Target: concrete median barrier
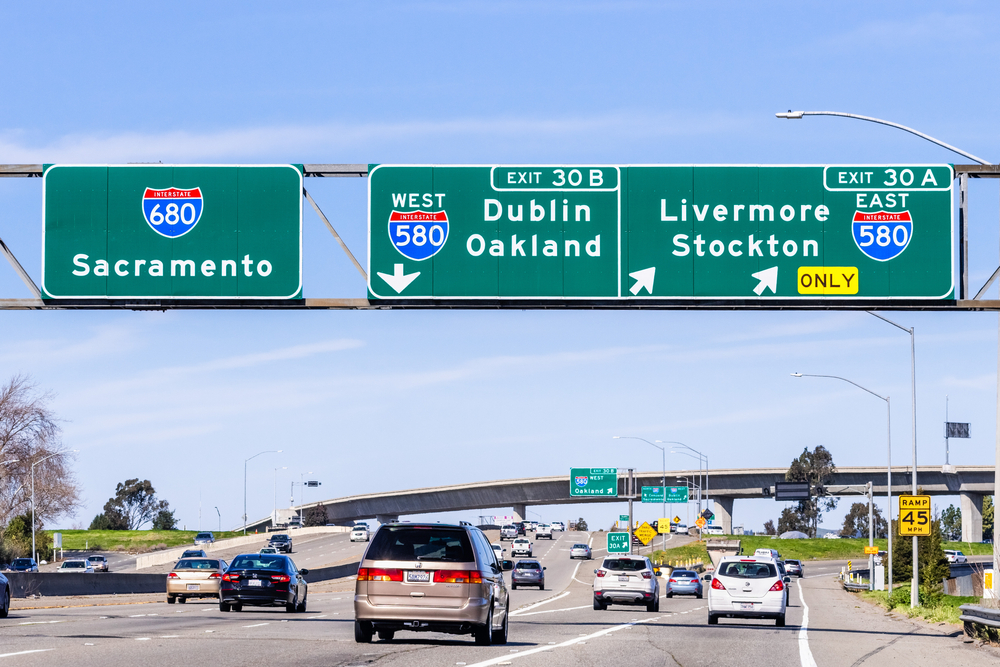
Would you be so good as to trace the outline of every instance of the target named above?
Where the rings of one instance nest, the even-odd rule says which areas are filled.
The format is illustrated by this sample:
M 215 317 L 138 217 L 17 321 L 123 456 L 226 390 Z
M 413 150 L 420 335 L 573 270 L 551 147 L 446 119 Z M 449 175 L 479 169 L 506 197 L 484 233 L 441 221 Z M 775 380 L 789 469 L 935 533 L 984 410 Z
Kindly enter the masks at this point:
M 99 595 L 149 593 L 166 593 L 166 576 L 162 574 L 90 573 L 42 573 L 6 573 L 10 585 L 12 597 L 21 598 L 37 595 L 46 596 Z

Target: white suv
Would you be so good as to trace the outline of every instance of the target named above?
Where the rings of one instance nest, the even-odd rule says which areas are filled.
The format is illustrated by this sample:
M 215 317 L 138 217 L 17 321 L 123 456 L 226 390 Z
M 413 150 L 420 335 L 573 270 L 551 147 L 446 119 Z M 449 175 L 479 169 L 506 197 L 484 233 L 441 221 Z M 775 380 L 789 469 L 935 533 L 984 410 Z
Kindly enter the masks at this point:
M 511 556 L 525 556 L 532 557 L 532 543 L 525 538 L 519 538 L 514 540 L 511 546 Z
M 566 528 L 564 523 L 560 521 L 554 521 L 550 523 L 552 530 L 565 532 Z
M 785 627 L 787 577 L 782 577 L 774 559 L 760 556 L 748 557 L 723 557 L 714 573 L 708 592 L 708 624 L 718 624 L 719 617 L 734 618 L 774 618 L 778 627 Z
M 648 558 L 642 556 L 622 554 L 605 558 L 600 569 L 595 570 L 595 578 L 593 586 L 594 595 L 593 606 L 595 610 L 606 610 L 608 604 L 645 605 L 648 612 L 659 612 L 660 591 L 658 579 Z
M 553 539 L 552 530 L 552 526 L 548 524 L 539 523 L 535 531 L 535 535 L 536 539 L 546 538 Z
M 967 557 L 961 551 L 953 550 L 944 550 L 948 563 L 951 564 L 967 563 Z
M 370 538 L 368 527 L 365 525 L 355 525 L 350 534 L 350 542 L 361 541 L 368 542 Z

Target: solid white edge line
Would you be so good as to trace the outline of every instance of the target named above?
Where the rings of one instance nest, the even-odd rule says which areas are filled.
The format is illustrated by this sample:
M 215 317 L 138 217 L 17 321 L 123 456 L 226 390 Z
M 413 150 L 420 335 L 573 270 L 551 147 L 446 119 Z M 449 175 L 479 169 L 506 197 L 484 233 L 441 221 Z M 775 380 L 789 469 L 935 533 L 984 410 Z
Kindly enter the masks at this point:
M 807 631 L 808 625 L 808 615 L 809 609 L 804 599 L 803 590 L 803 586 L 798 586 L 798 591 L 803 610 L 798 638 L 800 662 L 802 667 L 818 667 L 808 643 L 808 635 Z
M 549 603 L 567 596 L 569 595 L 569 591 L 567 591 L 537 603 L 532 604 L 526 607 L 510 612 L 510 616 L 513 617 L 524 613 L 530 610 Z
M 43 652 L 52 651 L 56 649 L 35 649 L 33 650 L 28 650 L 16 652 L 12 653 L 0 654 L 0 658 L 10 657 L 15 656 Z
M 530 650 L 502 655 L 492 659 L 468 665 L 466 667 L 486 667 L 541 652 L 566 647 L 615 632 L 619 630 L 626 629 L 634 626 L 659 620 L 662 616 L 657 616 L 652 618 L 636 620 L 631 622 L 607 628 L 588 635 L 580 636 L 555 645 L 540 646 Z

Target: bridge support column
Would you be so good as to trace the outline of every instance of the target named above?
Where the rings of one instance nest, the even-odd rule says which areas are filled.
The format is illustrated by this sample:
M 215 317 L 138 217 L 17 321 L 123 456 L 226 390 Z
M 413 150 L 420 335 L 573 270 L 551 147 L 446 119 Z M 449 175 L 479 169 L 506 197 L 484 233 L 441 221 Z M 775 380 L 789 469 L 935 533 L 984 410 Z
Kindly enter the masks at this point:
M 732 518 L 734 501 L 735 499 L 731 497 L 719 497 L 717 496 L 713 498 L 715 506 L 715 511 L 717 523 L 722 526 L 723 532 L 728 535 L 732 533 Z
M 960 496 L 960 504 L 962 524 L 962 541 L 976 543 L 982 542 L 983 536 L 983 523 L 982 518 L 983 498 L 983 494 L 962 492 Z
M 512 509 L 514 516 L 514 520 L 518 522 L 525 520 L 526 514 L 526 504 L 514 504 Z
M 398 521 L 398 515 L 376 515 L 376 519 L 379 524 L 394 522 Z

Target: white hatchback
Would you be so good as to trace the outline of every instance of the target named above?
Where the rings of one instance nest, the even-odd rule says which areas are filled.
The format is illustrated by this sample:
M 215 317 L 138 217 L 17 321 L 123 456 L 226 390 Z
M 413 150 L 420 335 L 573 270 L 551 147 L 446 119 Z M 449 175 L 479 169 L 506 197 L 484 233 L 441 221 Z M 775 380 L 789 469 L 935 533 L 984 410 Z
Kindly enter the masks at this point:
M 708 588 L 708 624 L 717 624 L 720 617 L 733 618 L 774 618 L 778 627 L 785 627 L 786 601 L 786 583 L 774 560 L 766 557 L 735 557 L 723 557 L 714 573 L 711 584 Z

